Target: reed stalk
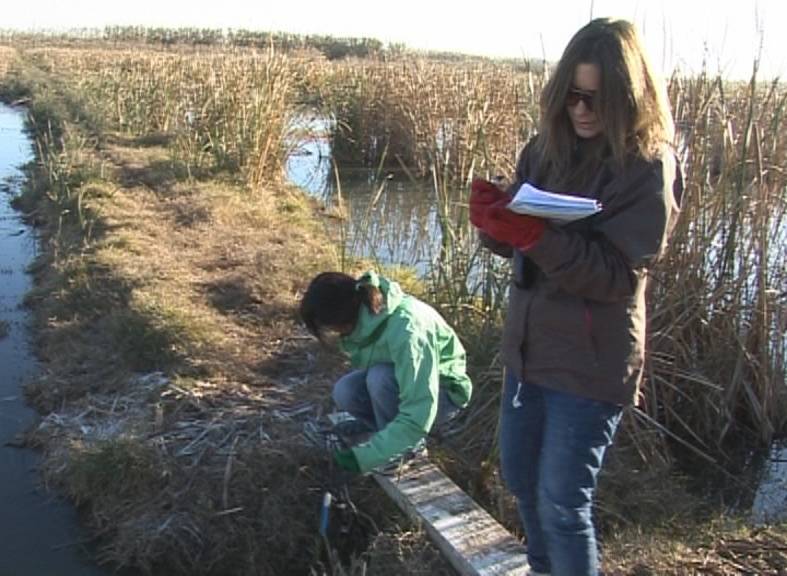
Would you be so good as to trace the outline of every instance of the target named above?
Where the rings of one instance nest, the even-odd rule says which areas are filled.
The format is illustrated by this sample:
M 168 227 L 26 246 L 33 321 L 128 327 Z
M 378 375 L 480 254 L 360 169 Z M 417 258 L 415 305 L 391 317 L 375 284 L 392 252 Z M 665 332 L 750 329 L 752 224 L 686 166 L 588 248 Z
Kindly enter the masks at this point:
M 499 364 L 492 351 L 504 307 L 508 272 L 505 264 L 480 250 L 466 216 L 467 187 L 473 176 L 511 175 L 518 152 L 535 130 L 540 92 L 548 77 L 547 67 L 487 61 L 453 62 L 395 52 L 370 59 L 332 60 L 270 49 L 218 47 L 187 50 L 133 49 L 121 45 L 116 48 L 30 48 L 26 53 L 41 68 L 81 95 L 86 109 L 97 110 L 114 130 L 137 136 L 160 132 L 174 135 L 173 159 L 184 164 L 192 176 L 219 170 L 242 176 L 252 191 L 281 176 L 290 144 L 289 131 L 301 103 L 317 104 L 331 120 L 334 160 L 340 165 L 354 164 L 377 168 L 377 173 L 402 168 L 413 180 L 426 181 L 436 210 L 440 239 L 427 276 L 430 297 L 464 336 L 479 375 L 480 402 L 467 426 L 490 442 L 488 423 L 493 419 Z M 718 462 L 732 462 L 744 446 L 764 446 L 784 431 L 787 414 L 784 383 L 787 235 L 784 222 L 787 170 L 784 117 L 787 92 L 780 82 L 762 83 L 755 63 L 750 83 L 731 83 L 703 72 L 693 77 L 673 75 L 668 90 L 681 139 L 675 145 L 684 165 L 686 186 L 680 218 L 667 256 L 651 273 L 649 360 L 640 417 L 627 422 L 631 438 L 661 438 L 656 449 L 667 459 L 669 437 Z M 382 178 L 374 204 L 387 202 Z M 58 154 L 45 152 L 58 174 Z M 659 434 L 640 433 L 646 424 L 658 427 Z M 61 134 L 39 143 L 46 150 Z

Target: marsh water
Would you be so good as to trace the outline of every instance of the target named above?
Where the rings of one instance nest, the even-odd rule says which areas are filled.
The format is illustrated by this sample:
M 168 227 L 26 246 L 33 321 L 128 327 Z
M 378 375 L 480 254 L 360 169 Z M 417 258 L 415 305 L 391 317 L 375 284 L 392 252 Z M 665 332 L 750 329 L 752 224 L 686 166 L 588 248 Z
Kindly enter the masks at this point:
M 414 181 L 401 171 L 382 171 L 379 175 L 375 169 L 343 166 L 334 167 L 329 140 L 321 135 L 320 124 L 326 121 L 319 119 L 303 120 L 310 125 L 308 131 L 312 136 L 300 141 L 294 154 L 290 156 L 286 166 L 288 179 L 311 195 L 321 200 L 329 207 L 335 207 L 341 202 L 348 216 L 337 224 L 344 227 L 345 237 L 344 248 L 348 254 L 390 265 L 412 266 L 423 275 L 439 251 L 441 235 L 437 214 L 435 195 L 431 183 Z
M 52 575 L 65 576 L 73 575 L 88 576 L 104 573 L 91 565 L 81 543 L 86 536 L 80 532 L 74 508 L 41 486 L 41 477 L 37 469 L 40 457 L 35 451 L 19 447 L 19 436 L 36 421 L 36 412 L 25 404 L 22 386 L 37 373 L 38 367 L 31 348 L 28 313 L 22 305 L 24 296 L 31 287 L 31 280 L 26 271 L 36 254 L 37 242 L 34 231 L 21 220 L 20 214 L 11 207 L 12 197 L 18 193 L 23 179 L 18 167 L 32 158 L 31 144 L 23 130 L 24 111 L 0 106 L 0 576 Z

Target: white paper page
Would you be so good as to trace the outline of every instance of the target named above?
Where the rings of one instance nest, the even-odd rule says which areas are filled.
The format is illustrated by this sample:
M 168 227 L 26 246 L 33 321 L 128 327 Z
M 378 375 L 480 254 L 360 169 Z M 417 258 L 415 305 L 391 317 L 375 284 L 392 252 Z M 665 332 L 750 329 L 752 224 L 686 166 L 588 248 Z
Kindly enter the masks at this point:
M 559 221 L 567 222 L 587 217 L 599 212 L 602 208 L 600 203 L 594 199 L 554 193 L 543 191 L 526 182 L 519 189 L 507 208 L 517 213 L 531 215 Z

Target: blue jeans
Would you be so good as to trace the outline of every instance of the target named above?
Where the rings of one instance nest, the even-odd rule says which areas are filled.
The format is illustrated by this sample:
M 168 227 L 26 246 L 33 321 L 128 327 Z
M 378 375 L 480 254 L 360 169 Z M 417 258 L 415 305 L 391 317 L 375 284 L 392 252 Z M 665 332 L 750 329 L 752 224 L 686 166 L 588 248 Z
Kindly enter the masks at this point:
M 375 364 L 366 370 L 355 370 L 345 375 L 334 384 L 332 397 L 337 407 L 348 412 L 374 430 L 381 430 L 397 416 L 399 408 L 399 387 L 397 383 L 393 364 L 389 363 Z M 457 414 L 460 408 L 452 402 L 443 387 L 440 387 L 437 415 L 433 427 L 446 423 Z
M 622 407 L 518 381 L 515 377 L 507 375 L 501 401 L 500 441 L 502 477 L 508 488 L 517 499 L 518 508 L 527 538 L 528 560 L 533 570 L 550 573 L 554 576 L 597 576 L 598 560 L 594 527 L 592 521 L 592 502 L 605 451 L 611 444 L 622 414 Z

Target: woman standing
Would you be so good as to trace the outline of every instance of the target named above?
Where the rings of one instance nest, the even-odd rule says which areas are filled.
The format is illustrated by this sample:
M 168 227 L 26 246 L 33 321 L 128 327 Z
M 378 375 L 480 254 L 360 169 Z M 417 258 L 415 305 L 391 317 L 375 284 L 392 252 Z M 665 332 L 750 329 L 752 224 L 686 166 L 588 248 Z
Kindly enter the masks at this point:
M 501 408 L 501 467 L 504 480 L 516 498 L 526 534 L 531 573 L 558 576 L 593 576 L 599 571 L 591 509 L 605 450 L 611 445 L 624 407 L 636 401 L 643 372 L 646 317 L 645 297 L 648 269 L 664 250 L 677 215 L 682 185 L 679 167 L 670 146 L 674 129 L 663 85 L 654 77 L 635 27 L 625 20 L 595 19 L 577 32 L 569 43 L 542 94 L 540 132 L 521 151 L 513 184 L 506 193 L 486 181 L 475 180 L 471 196 L 471 221 L 478 228 L 483 242 L 497 254 L 512 257 L 513 275 L 502 343 L 506 375 Z M 545 190 L 598 199 L 604 210 L 591 217 L 563 225 L 506 210 L 510 197 L 525 181 Z

